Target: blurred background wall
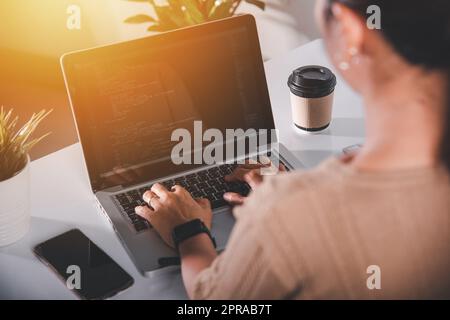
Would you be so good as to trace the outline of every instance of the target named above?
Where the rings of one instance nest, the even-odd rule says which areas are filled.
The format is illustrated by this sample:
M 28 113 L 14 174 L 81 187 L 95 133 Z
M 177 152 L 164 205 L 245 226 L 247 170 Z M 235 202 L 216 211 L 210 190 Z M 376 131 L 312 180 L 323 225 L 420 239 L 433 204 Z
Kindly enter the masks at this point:
M 52 135 L 34 150 L 32 156 L 33 160 L 76 142 L 77 137 L 59 65 L 59 57 L 66 52 L 149 35 L 144 25 L 131 25 L 123 23 L 124 19 L 134 14 L 143 13 L 153 14 L 151 8 L 147 3 L 130 2 L 123 0 L 0 0 L 0 105 L 14 109 L 23 122 L 34 112 L 44 108 L 55 110 L 36 134 L 52 131 Z M 263 12 L 244 3 L 238 12 L 255 14 L 257 20 L 264 58 L 269 59 L 282 54 L 319 36 L 314 20 L 313 11 L 315 0 L 268 0 L 267 10 Z M 68 16 L 67 9 L 70 5 L 78 5 L 81 10 L 81 30 L 69 30 L 66 26 Z

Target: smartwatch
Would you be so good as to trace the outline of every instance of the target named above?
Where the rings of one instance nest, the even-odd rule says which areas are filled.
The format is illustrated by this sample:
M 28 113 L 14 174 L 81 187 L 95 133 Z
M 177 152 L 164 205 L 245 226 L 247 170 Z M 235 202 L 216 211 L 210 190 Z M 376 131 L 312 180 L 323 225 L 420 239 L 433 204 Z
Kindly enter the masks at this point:
M 199 219 L 193 220 L 178 226 L 174 228 L 172 232 L 172 236 L 173 242 L 178 252 L 179 245 L 184 241 L 197 235 L 204 233 L 208 235 L 216 249 L 216 242 L 214 238 L 211 234 L 209 230 L 203 222 Z

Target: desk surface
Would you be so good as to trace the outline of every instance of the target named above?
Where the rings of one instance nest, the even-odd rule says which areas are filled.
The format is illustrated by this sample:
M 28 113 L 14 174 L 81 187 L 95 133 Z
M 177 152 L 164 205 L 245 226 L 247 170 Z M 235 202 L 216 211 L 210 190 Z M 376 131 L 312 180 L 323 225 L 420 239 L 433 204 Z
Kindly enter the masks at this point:
M 0 249 L 0 299 L 77 299 L 52 272 L 35 258 L 31 250 L 37 244 L 72 228 L 79 228 L 134 277 L 135 283 L 132 287 L 113 299 L 187 299 L 180 273 L 176 271 L 154 279 L 144 278 L 136 269 L 107 221 L 95 208 L 79 143 L 31 163 L 31 206 L 32 222 L 31 229 L 24 239 L 13 245 Z M 364 136 L 363 110 L 361 101 L 339 77 L 332 124 L 327 132 L 316 135 L 301 135 L 294 130 L 292 125 L 287 78 L 291 71 L 297 67 L 309 64 L 330 65 L 322 47 L 322 42 L 318 40 L 301 47 L 283 56 L 266 63 L 266 71 L 276 126 L 280 131 L 280 141 L 298 156 L 307 167 L 312 167 L 332 154 L 339 153 L 344 147 L 363 142 Z

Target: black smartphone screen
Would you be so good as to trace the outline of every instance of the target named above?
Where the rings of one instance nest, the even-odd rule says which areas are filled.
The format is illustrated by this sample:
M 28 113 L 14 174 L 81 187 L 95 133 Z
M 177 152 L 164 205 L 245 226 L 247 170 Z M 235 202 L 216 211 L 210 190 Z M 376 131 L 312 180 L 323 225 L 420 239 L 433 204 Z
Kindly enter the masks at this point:
M 134 282 L 133 278 L 79 230 L 72 230 L 68 232 L 51 239 L 35 247 L 34 251 L 38 257 L 51 267 L 64 281 L 68 288 L 76 292 L 78 296 L 84 299 L 104 299 L 110 297 L 131 286 Z

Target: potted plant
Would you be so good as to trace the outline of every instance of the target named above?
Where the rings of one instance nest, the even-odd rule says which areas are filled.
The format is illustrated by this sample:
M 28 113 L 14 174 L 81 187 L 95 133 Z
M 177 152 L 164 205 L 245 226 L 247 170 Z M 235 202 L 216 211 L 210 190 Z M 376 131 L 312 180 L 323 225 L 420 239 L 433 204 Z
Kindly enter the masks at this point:
M 263 10 L 265 9 L 265 2 L 261 0 L 166 0 L 167 4 L 163 5 L 158 5 L 155 0 L 126 0 L 134 2 L 148 2 L 153 8 L 155 13 L 154 17 L 145 14 L 141 14 L 130 17 L 125 20 L 126 23 L 131 23 L 136 24 L 145 23 L 150 24 L 148 31 L 162 32 L 206 22 L 233 16 L 242 3 L 246 2 Z
M 48 134 L 36 139 L 31 139 L 31 136 L 39 124 L 51 111 L 42 111 L 33 115 L 27 123 L 17 130 L 18 117 L 13 117 L 12 110 L 6 112 L 2 106 L 0 109 L 0 247 L 7 246 L 21 239 L 28 231 L 30 224 L 30 215 L 29 204 L 30 200 L 29 191 L 29 166 L 30 162 L 29 153 L 30 149 L 47 136 Z

